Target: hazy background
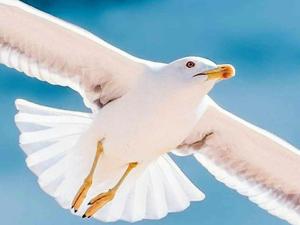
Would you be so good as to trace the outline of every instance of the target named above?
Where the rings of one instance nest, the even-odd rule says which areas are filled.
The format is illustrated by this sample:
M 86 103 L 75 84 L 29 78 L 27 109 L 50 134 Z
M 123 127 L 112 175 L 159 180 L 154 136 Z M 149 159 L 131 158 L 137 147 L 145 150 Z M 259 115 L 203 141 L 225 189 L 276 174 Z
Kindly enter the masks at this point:
M 196 55 L 207 57 L 218 63 L 230 63 L 236 66 L 237 75 L 234 79 L 218 84 L 210 95 L 220 104 L 238 115 L 279 135 L 300 148 L 300 123 L 299 119 L 300 109 L 300 75 L 300 27 L 299 0 L 257 0 L 247 1 L 229 0 L 225 1 L 199 0 L 92 0 L 61 1 L 49 0 L 26 0 L 32 5 L 59 17 L 88 29 L 111 43 L 137 56 L 152 60 L 168 62 L 183 56 Z M 15 112 L 14 99 L 23 98 L 37 103 L 74 110 L 87 111 L 78 94 L 66 88 L 56 87 L 28 78 L 17 72 L 0 65 L 0 72 L 0 160 L 0 198 L 1 224 L 12 225 L 65 225 L 98 224 L 102 222 L 91 220 L 83 220 L 60 208 L 54 200 L 40 190 L 34 176 L 25 166 L 24 155 L 18 147 L 18 132 L 13 121 Z M 246 199 L 218 182 L 192 158 L 175 158 L 184 171 L 206 194 L 206 201 L 194 203 L 185 212 L 170 214 L 160 221 L 144 221 L 137 224 L 171 225 L 175 224 L 228 225 L 285 225 L 288 224 L 264 212 Z M 39 34 L 43 38 L 43 30 Z

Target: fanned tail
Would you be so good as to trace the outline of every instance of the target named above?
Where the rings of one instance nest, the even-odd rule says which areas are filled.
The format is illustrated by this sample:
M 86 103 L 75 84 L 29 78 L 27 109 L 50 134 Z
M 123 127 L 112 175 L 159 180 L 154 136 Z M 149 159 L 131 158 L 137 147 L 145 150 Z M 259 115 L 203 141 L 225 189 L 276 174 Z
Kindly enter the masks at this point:
M 72 150 L 81 135 L 89 126 L 91 122 L 91 114 L 63 110 L 37 105 L 24 100 L 18 99 L 16 102 L 16 106 L 19 112 L 15 117 L 15 121 L 21 133 L 19 142 L 21 147 L 27 156 L 26 163 L 29 168 L 34 174 L 38 176 L 38 182 L 41 188 L 50 195 L 54 197 L 58 197 L 57 192 L 65 176 L 67 161 L 67 156 Z M 68 206 L 64 200 L 57 200 L 66 209 Z
M 38 105 L 22 100 L 16 100 L 16 106 L 19 111 L 15 118 L 16 123 L 21 132 L 20 141 L 20 145 L 27 156 L 26 162 L 28 166 L 38 177 L 38 183 L 44 191 L 56 199 L 57 202 L 64 208 L 70 209 L 72 200 L 87 173 L 92 156 L 87 153 L 81 161 L 80 167 L 76 164 L 70 162 L 70 157 L 66 156 L 78 157 L 80 151 L 76 151 L 76 144 L 81 136 L 89 127 L 92 121 L 92 114 L 55 109 Z M 117 193 L 114 199 L 106 205 L 94 215 L 94 218 L 107 222 L 122 220 L 133 222 L 144 219 L 159 219 L 165 216 L 170 212 L 174 212 L 181 211 L 188 207 L 191 201 L 199 201 L 204 199 L 204 195 L 199 189 L 195 187 L 177 166 L 171 158 L 166 154 L 149 164 L 138 167 L 136 175 L 126 180 Z M 101 181 L 101 183 L 94 182 L 88 194 L 87 200 L 102 192 L 108 188 L 107 184 L 111 185 L 111 181 Z M 123 166 L 112 180 L 117 180 L 124 170 Z M 78 215 L 86 210 L 87 206 L 85 202 L 82 206 Z
M 149 165 L 146 168 L 134 183 L 125 185 L 121 188 L 113 201 L 109 203 L 95 215 L 95 218 L 107 222 L 111 222 L 119 220 L 134 222 L 144 219 L 161 219 L 171 212 L 178 212 L 184 210 L 189 206 L 191 201 L 202 201 L 206 196 L 195 186 L 191 182 L 169 156 L 165 154 Z

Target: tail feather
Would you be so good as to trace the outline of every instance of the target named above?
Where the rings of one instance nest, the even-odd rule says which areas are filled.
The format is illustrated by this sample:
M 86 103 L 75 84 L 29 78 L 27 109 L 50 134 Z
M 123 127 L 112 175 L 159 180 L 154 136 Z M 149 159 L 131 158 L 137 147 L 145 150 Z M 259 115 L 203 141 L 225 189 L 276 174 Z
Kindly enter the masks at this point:
M 38 115 L 53 116 L 57 116 L 61 117 L 62 116 L 66 116 L 71 117 L 69 116 L 74 116 L 78 119 L 82 118 L 86 118 L 87 120 L 86 119 L 87 124 L 90 118 L 91 118 L 91 114 L 90 113 L 86 113 L 71 111 L 67 110 L 57 109 L 45 106 L 38 105 L 28 101 L 21 99 L 17 99 L 15 103 L 16 103 L 16 107 L 19 111 L 23 113 L 27 113 L 33 115 Z
M 123 186 L 117 194 L 115 199 L 97 213 L 95 214 L 95 218 L 107 222 L 112 222 L 118 220 L 123 220 L 131 222 L 135 222 L 144 219 L 158 219 L 162 218 L 171 212 L 176 212 L 181 211 L 187 208 L 191 201 L 200 201 L 204 199 L 204 194 L 196 187 L 188 179 L 169 156 L 165 154 L 147 166 L 143 172 L 132 185 Z
M 55 109 L 48 107 L 37 105 L 24 100 L 16 100 L 16 106 L 19 111 L 15 118 L 16 123 L 21 132 L 20 139 L 20 145 L 26 154 L 27 156 L 26 163 L 30 170 L 39 177 L 38 180 L 40 187 L 49 194 L 55 197 L 55 191 L 60 183 L 58 181 L 62 179 L 65 170 L 66 160 L 65 156 L 71 151 L 82 132 L 87 129 L 91 121 L 90 114 L 75 112 L 64 110 Z
M 38 183 L 44 191 L 56 199 L 59 204 L 64 208 L 70 208 L 71 202 L 76 192 L 88 170 L 90 160 L 86 150 L 84 152 L 85 158 L 80 158 L 80 168 L 77 161 L 70 162 L 70 157 L 82 157 L 82 152 L 78 151 L 76 144 L 81 136 L 88 128 L 92 120 L 92 115 L 87 113 L 82 113 L 56 109 L 37 105 L 23 100 L 16 100 L 16 106 L 19 111 L 15 119 L 17 125 L 21 132 L 20 140 L 20 144 L 27 156 L 26 162 L 28 166 L 38 177 Z M 191 183 L 168 155 L 164 155 L 152 162 L 138 166 L 136 170 L 136 174 L 126 179 L 114 199 L 95 214 L 95 218 L 106 222 L 111 221 L 123 220 L 132 222 L 144 219 L 159 219 L 165 216 L 170 212 L 175 212 L 183 210 L 188 207 L 191 201 L 199 201 L 204 198 L 204 194 Z M 88 194 L 87 199 L 99 194 L 111 186 L 111 180 L 109 181 L 100 181 L 103 183 L 94 183 Z M 79 212 L 83 212 L 87 209 L 86 201 Z M 124 168 L 122 168 L 116 179 L 118 179 Z

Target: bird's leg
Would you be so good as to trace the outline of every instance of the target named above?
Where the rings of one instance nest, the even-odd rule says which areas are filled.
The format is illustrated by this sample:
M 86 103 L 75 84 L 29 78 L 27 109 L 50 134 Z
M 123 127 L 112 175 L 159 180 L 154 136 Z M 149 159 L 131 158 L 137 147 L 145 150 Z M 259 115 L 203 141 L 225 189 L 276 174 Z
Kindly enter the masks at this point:
M 93 176 L 95 169 L 97 165 L 98 161 L 100 157 L 103 152 L 103 146 L 101 141 L 99 141 L 97 145 L 96 155 L 95 156 L 92 167 L 88 175 L 85 179 L 82 185 L 78 191 L 76 195 L 73 200 L 72 204 L 72 208 L 74 208 L 74 211 L 77 212 L 82 203 L 86 197 L 88 191 L 92 184 Z
M 132 162 L 131 164 L 130 162 L 127 168 L 123 175 L 119 180 L 115 186 L 107 191 L 107 192 L 102 193 L 93 198 L 89 203 L 90 206 L 82 217 L 85 218 L 85 217 L 89 218 L 95 214 L 98 210 L 113 199 L 117 191 L 125 179 L 131 171 L 131 170 L 135 168 L 138 164 L 137 162 Z

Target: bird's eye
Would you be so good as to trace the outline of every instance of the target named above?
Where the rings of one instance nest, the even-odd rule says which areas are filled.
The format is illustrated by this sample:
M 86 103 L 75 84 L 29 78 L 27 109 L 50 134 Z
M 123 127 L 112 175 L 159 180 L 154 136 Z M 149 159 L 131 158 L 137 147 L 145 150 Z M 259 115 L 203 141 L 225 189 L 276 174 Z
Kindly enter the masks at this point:
M 186 63 L 186 67 L 191 68 L 195 66 L 195 63 L 193 61 L 189 61 Z

